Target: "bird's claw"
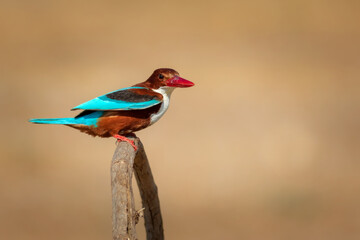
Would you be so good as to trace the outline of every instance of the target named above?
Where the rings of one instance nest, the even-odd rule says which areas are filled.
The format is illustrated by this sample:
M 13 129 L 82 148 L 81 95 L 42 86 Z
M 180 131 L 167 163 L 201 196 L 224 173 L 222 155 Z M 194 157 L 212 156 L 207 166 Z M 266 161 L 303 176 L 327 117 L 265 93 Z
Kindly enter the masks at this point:
M 113 136 L 113 137 L 117 139 L 117 142 L 121 142 L 124 141 L 129 143 L 134 149 L 134 151 L 137 151 L 138 148 L 137 147 L 134 142 L 134 141 L 131 140 L 124 136 L 123 136 L 117 134 Z

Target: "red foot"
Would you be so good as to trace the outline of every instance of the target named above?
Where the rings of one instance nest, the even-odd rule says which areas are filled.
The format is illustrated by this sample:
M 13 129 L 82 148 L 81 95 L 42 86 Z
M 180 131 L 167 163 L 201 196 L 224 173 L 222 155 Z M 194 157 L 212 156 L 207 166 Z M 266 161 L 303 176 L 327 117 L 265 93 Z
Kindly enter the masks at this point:
M 112 136 L 117 139 L 118 142 L 125 141 L 131 144 L 134 149 L 134 151 L 137 151 L 137 148 L 133 141 L 129 139 L 124 136 L 123 136 L 116 134 Z

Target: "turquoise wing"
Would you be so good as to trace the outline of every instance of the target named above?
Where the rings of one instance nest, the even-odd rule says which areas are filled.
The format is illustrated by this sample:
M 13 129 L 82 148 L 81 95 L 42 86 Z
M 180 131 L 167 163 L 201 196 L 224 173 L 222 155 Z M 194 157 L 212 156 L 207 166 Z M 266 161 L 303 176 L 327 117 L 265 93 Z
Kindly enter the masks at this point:
M 130 88 L 125 88 L 114 91 L 91 100 L 81 104 L 72 109 L 73 110 L 81 109 L 84 110 L 104 110 L 102 111 L 111 110 L 137 110 L 149 108 L 156 105 L 161 103 L 162 101 L 154 95 L 139 94 L 136 89 L 143 89 L 151 91 L 152 90 L 142 87 L 128 87 Z

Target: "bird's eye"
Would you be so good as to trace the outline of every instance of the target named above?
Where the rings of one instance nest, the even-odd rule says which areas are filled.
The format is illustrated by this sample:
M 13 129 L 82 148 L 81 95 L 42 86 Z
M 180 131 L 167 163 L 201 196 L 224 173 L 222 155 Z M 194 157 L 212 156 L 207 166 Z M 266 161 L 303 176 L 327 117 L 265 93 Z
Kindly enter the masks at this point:
M 159 77 L 159 79 L 164 79 L 164 75 L 160 74 Z

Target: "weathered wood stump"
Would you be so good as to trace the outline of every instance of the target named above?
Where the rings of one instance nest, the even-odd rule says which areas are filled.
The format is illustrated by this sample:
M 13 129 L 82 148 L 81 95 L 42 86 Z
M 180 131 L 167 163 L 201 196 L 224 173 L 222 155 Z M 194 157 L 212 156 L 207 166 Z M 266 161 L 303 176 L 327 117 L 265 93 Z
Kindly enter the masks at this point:
M 160 207 L 160 203 L 157 189 L 143 145 L 139 138 L 129 138 L 135 140 L 135 144 L 139 149 L 135 152 L 130 144 L 126 142 L 122 142 L 118 143 L 112 160 L 111 167 L 112 206 L 113 236 L 113 240 L 123 240 L 125 239 L 136 240 L 137 238 L 135 226 L 139 217 L 139 213 L 135 209 L 134 199 L 132 185 L 132 178 L 134 170 L 143 205 L 147 240 L 164 240 L 163 226 Z

